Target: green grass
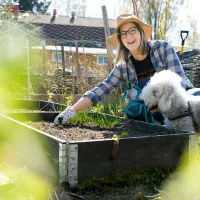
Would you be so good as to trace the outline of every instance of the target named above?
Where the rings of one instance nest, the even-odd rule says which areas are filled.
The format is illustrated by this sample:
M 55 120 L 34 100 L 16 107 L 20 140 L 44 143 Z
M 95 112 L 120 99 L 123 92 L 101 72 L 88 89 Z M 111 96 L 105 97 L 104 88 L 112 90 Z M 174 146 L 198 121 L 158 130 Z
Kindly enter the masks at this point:
M 106 115 L 99 113 L 89 113 L 88 110 L 85 110 L 81 112 L 77 114 L 78 115 L 74 118 L 72 118 L 67 122 L 74 124 L 78 124 L 85 125 L 90 124 L 94 125 L 98 127 L 105 128 L 111 128 L 115 127 L 116 124 L 120 123 L 121 119 L 117 117 L 110 117 L 107 115 Z
M 109 114 L 115 116 L 123 116 L 123 109 L 121 105 L 120 100 L 119 101 L 119 102 L 106 103 L 102 102 L 98 103 L 98 105 L 94 107 L 93 108 L 94 111 L 102 113 Z

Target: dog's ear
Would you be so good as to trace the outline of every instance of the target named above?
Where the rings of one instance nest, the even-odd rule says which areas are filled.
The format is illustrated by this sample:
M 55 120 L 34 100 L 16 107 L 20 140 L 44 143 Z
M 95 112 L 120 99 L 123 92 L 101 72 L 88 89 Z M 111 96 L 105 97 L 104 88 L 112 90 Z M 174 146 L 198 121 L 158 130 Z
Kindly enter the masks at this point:
M 169 110 L 171 109 L 171 105 L 172 99 L 174 96 L 174 88 L 172 86 L 168 85 L 165 85 L 161 87 L 162 89 L 162 91 L 158 97 L 157 95 L 158 102 L 158 106 L 160 110 L 164 112 Z
M 152 105 L 151 106 L 155 104 L 156 100 L 155 97 L 152 92 L 153 92 L 151 87 L 151 83 L 148 83 L 142 90 L 142 92 L 140 96 L 140 100 L 142 100 L 146 106 Z

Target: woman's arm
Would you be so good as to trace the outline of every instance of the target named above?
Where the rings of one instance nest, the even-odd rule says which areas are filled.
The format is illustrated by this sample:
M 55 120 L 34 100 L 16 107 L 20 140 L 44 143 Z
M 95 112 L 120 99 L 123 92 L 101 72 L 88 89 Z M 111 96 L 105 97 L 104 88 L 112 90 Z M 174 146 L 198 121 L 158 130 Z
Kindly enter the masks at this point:
M 71 105 L 71 109 L 75 111 L 77 113 L 92 106 L 92 101 L 87 97 L 81 97 L 72 107 Z
M 106 96 L 110 94 L 113 90 L 119 87 L 122 83 L 123 82 L 122 67 L 121 65 L 118 65 L 114 67 L 114 68 L 103 82 L 99 83 L 96 87 L 89 91 L 87 91 L 84 95 L 83 93 L 83 97 L 85 97 L 89 98 L 92 103 L 93 106 L 97 105 L 98 102 L 101 101 L 106 98 Z
M 81 111 L 90 107 L 91 106 L 95 105 L 100 101 L 106 96 L 112 92 L 114 88 L 119 87 L 122 80 L 122 76 L 120 68 L 116 66 L 108 76 L 107 79 L 102 82 L 93 89 L 85 93 L 74 105 L 70 106 L 69 106 L 62 112 L 58 115 L 56 117 L 54 121 L 54 125 L 56 125 L 56 126 L 61 124 L 64 125 L 70 118 L 75 117 L 77 113 Z

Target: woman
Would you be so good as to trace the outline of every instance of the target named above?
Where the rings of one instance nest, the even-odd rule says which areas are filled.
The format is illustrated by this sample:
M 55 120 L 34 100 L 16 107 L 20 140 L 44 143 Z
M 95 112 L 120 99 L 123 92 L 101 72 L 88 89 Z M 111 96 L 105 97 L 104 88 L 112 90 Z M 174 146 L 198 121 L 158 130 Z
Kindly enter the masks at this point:
M 81 99 L 77 103 L 70 107 L 68 107 L 55 118 L 54 123 L 55 125 L 64 124 L 77 113 L 85 109 L 95 105 L 102 100 L 115 89 L 125 84 L 126 83 L 128 89 L 125 93 L 123 100 L 127 97 L 129 101 L 125 109 L 128 116 L 134 119 L 139 120 L 152 122 L 152 117 L 150 112 L 146 110 L 146 108 L 139 100 L 139 95 L 140 91 L 154 73 L 167 69 L 175 72 L 182 77 L 182 86 L 187 90 L 194 88 L 190 81 L 186 78 L 183 68 L 173 48 L 165 41 L 149 41 L 152 31 L 151 25 L 146 24 L 139 20 L 136 16 L 128 14 L 122 14 L 117 19 L 117 26 L 113 35 L 108 38 L 108 41 L 117 49 L 116 62 L 117 64 L 104 81 L 91 90 L 85 93 Z M 153 115 L 156 121 L 162 123 L 163 119 L 162 115 L 159 113 L 154 113 Z M 200 93 L 200 90 L 198 90 L 196 93 Z

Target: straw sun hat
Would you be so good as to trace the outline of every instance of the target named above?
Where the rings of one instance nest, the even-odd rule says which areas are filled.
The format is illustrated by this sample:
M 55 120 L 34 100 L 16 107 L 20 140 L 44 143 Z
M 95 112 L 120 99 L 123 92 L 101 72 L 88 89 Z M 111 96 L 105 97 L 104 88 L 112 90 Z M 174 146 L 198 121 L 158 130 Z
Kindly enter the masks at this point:
M 147 41 L 150 37 L 152 32 L 152 26 L 148 24 L 146 24 L 139 20 L 135 15 L 127 14 L 123 14 L 117 17 L 117 26 L 114 33 L 112 33 L 114 34 L 108 37 L 108 41 L 110 42 L 113 47 L 117 48 L 118 44 L 119 46 L 118 35 L 118 31 L 121 25 L 128 22 L 134 22 L 140 25 L 140 26 L 143 30 L 145 34 Z

